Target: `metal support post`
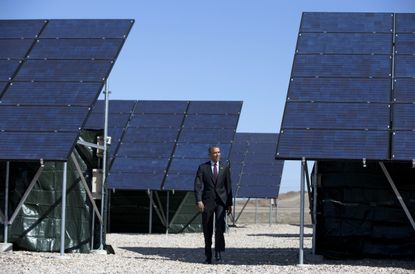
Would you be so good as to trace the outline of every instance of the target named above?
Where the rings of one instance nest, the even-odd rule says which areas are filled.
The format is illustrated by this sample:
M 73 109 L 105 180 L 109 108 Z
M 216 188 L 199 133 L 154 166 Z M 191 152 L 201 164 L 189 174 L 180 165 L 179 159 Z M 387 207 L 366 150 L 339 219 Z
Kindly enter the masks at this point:
M 167 191 L 166 206 L 166 235 L 168 234 L 169 226 L 169 191 Z
M 236 197 L 234 197 L 233 200 L 234 200 L 233 203 L 233 217 L 232 215 L 233 219 L 233 226 L 236 226 Z
M 103 168 L 102 166 L 103 173 L 102 177 L 101 198 L 101 214 L 100 214 L 104 219 L 105 211 L 105 195 L 106 187 L 105 182 L 106 184 L 107 160 L 107 149 L 108 127 L 108 115 L 109 103 L 109 99 L 108 80 L 106 79 L 104 88 L 105 102 L 104 125 L 104 140 L 103 147 L 104 145 L 103 154 Z M 103 237 L 104 231 L 104 222 L 103 220 L 100 224 L 100 245 L 99 249 L 103 251 L 104 245 L 104 241 Z
M 269 212 L 269 224 L 271 227 L 272 223 L 272 199 L 270 199 Z
M 147 192 L 149 196 L 149 234 L 153 233 L 152 232 L 152 221 L 153 209 L 153 205 L 152 192 L 153 191 L 149 190 Z
M 4 243 L 7 243 L 8 239 L 8 212 L 9 194 L 9 177 L 10 163 L 8 160 L 6 163 L 6 170 L 5 189 L 5 200 L 4 219 Z
M 258 215 L 257 217 L 258 211 L 258 198 L 256 198 L 255 201 L 255 224 L 257 224 L 258 220 Z
M 315 255 L 316 243 L 316 233 L 317 213 L 317 189 L 318 181 L 317 183 L 318 177 L 318 163 L 319 162 L 315 161 L 314 170 L 313 193 L 313 232 L 312 245 L 312 249 L 313 255 Z
M 62 256 L 64 255 L 65 243 L 65 231 L 66 211 L 66 200 L 67 180 L 67 162 L 64 162 L 63 168 L 63 172 L 62 193 L 62 198 L 61 217 L 61 222 L 60 241 L 60 255 Z
M 304 199 L 305 191 L 304 187 L 305 181 L 305 168 L 306 162 L 304 157 L 301 162 L 301 172 L 300 199 L 300 229 L 299 250 L 299 266 L 303 266 L 303 254 L 304 234 Z
M 91 245 L 90 249 L 93 250 L 94 248 L 94 234 L 95 218 L 95 213 L 93 209 L 92 213 L 92 217 L 91 232 Z
M 177 218 L 181 211 L 181 210 L 183 207 L 188 197 L 191 193 L 192 192 L 186 192 L 185 196 L 184 197 L 180 203 L 174 215 L 170 221 L 170 223 L 174 223 L 175 219 Z

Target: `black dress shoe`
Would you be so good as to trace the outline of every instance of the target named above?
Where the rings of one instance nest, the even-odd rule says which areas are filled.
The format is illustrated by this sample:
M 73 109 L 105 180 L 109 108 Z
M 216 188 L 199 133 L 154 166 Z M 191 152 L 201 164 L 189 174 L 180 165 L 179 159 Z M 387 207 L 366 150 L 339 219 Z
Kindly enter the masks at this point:
M 208 259 L 204 260 L 203 264 L 212 264 L 212 260 L 211 259 Z

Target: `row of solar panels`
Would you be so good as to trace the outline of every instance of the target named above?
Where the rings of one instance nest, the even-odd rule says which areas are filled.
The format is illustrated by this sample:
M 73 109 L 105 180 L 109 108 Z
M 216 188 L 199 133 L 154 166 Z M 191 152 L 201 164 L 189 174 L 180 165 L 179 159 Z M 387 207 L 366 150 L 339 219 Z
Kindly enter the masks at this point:
M 108 182 L 109 187 L 114 189 L 157 190 L 163 189 L 168 190 L 192 191 L 194 178 L 198 165 L 208 160 L 208 148 L 212 145 L 220 145 L 223 159 L 231 160 L 234 188 L 235 194 L 239 197 L 275 197 L 278 193 L 282 170 L 282 164 L 272 165 L 281 161 L 274 161 L 274 154 L 277 138 L 277 134 L 270 134 L 267 140 L 262 134 L 235 134 L 241 108 L 243 102 L 221 101 L 131 101 L 111 100 L 109 106 L 109 134 L 112 138 L 112 144 L 110 150 L 111 161 Z M 86 124 L 84 129 L 102 129 L 104 113 L 104 102 L 98 101 Z M 251 136 L 251 141 L 260 142 L 256 146 L 252 143 L 250 147 L 242 145 L 247 138 L 239 140 L 244 136 Z M 264 169 L 268 169 L 268 174 L 263 173 Z M 254 168 L 255 172 L 250 172 L 249 168 Z M 244 171 L 239 167 L 246 165 Z
M 415 14 L 366 13 L 303 13 L 293 65 L 290 84 L 287 97 L 277 150 L 277 159 L 338 159 L 409 160 L 415 159 L 415 146 L 413 140 L 415 136 L 415 91 L 413 87 L 415 83 Z

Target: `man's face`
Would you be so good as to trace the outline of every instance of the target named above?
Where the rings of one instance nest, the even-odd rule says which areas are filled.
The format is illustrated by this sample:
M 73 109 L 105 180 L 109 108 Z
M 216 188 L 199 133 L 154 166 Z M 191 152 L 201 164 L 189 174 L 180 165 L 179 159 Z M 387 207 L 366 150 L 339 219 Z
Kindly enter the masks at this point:
M 218 162 L 220 159 L 220 148 L 218 147 L 213 147 L 210 151 L 210 155 L 209 153 L 210 159 L 214 162 Z

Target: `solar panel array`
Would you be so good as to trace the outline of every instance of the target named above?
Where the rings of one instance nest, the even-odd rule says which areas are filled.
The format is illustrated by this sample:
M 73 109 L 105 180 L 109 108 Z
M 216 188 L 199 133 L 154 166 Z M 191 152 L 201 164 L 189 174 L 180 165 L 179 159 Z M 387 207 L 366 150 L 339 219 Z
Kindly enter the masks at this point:
M 302 18 L 281 130 L 276 157 L 282 159 L 363 159 L 384 160 L 391 159 L 408 160 L 415 159 L 415 146 L 410 140 L 414 135 L 415 124 L 414 113 L 415 92 L 413 88 L 415 73 L 415 55 L 414 44 L 415 14 L 367 13 L 304 13 Z
M 111 109 L 110 114 L 110 135 L 114 141 L 114 136 L 120 136 L 118 141 L 119 145 L 113 142 L 111 149 L 113 158 L 108 177 L 108 184 L 110 188 L 121 189 L 136 189 L 140 190 L 147 189 L 158 190 L 162 189 L 186 191 L 193 190 L 194 177 L 199 164 L 208 160 L 208 146 L 213 145 L 221 145 L 223 160 L 229 159 L 230 148 L 233 140 L 239 118 L 242 102 L 223 101 L 116 101 L 117 105 L 116 110 L 132 110 L 125 119 L 115 118 Z M 98 110 L 94 109 L 88 122 L 86 128 L 99 129 L 97 121 L 94 117 Z M 99 101 L 97 106 L 103 107 L 103 103 Z M 110 109 L 114 102 L 110 101 Z M 103 121 L 99 123 L 103 125 Z
M 37 160 L 41 159 L 63 161 L 67 159 L 92 106 L 96 100 L 103 86 L 133 24 L 133 20 L 0 20 L 0 141 L 2 145 L 0 149 L 0 159 L 7 160 Z
M 278 134 L 266 133 L 237 133 L 233 144 L 230 158 L 231 164 L 231 172 L 234 195 L 238 198 L 269 198 L 278 197 L 281 179 L 284 161 L 274 159 Z

